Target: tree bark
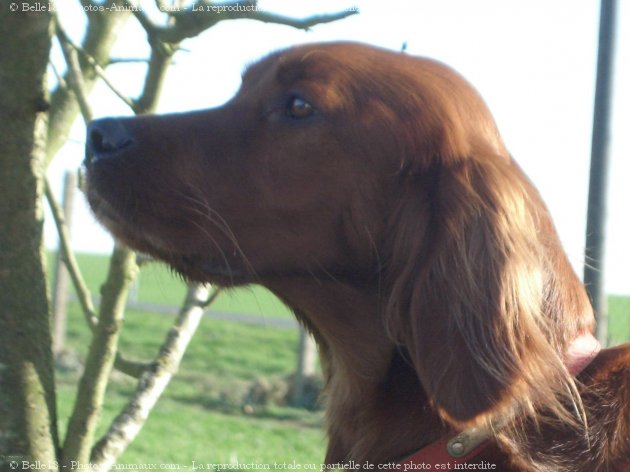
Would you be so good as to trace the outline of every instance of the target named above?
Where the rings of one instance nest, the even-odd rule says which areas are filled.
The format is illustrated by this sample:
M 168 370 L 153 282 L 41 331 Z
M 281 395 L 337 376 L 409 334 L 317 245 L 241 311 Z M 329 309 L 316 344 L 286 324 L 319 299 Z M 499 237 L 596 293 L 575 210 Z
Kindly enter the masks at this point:
M 0 469 L 11 468 L 22 461 L 39 462 L 50 470 L 56 470 L 57 430 L 49 305 L 46 286 L 42 196 L 48 110 L 46 73 L 51 41 L 51 15 L 47 12 L 27 11 L 26 4 L 35 6 L 35 2 L 20 2 L 10 5 L 4 3 L 0 9 L 0 92 L 3 101 L 0 107 L 0 391 Z

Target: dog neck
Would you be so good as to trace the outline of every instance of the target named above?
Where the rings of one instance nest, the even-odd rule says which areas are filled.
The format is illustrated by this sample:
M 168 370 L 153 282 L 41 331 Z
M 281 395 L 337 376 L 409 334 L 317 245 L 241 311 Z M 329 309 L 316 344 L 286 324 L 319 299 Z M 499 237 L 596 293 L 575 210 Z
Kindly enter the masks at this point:
M 326 382 L 327 411 L 326 410 L 329 445 L 325 460 L 326 464 L 335 464 L 348 459 L 377 463 L 390 461 L 394 457 L 401 457 L 446 433 L 447 429 L 433 408 L 428 407 L 429 400 L 404 352 L 390 338 L 385 331 L 378 288 L 370 285 L 361 286 L 330 280 L 324 281 L 306 277 L 267 281 L 265 285 L 289 306 L 314 336 L 317 342 Z M 394 435 L 392 431 L 406 432 Z
M 361 286 L 330 280 L 291 277 L 270 279 L 264 284 L 290 307 L 314 336 L 318 345 L 327 387 L 326 392 L 328 399 L 327 416 L 329 444 L 325 463 L 334 464 L 351 458 L 357 461 L 387 462 L 407 455 L 421 444 L 433 446 L 436 442 L 447 444 L 457 442 L 457 433 L 449 429 L 430 405 L 430 401 L 403 351 L 389 338 L 384 327 L 378 288 L 369 285 Z M 599 345 L 592 335 L 586 334 L 576 338 L 570 345 L 565 356 L 565 364 L 570 374 L 577 375 L 596 355 Z M 464 437 L 474 437 L 475 446 L 481 444 L 490 436 L 472 431 L 463 431 Z M 384 424 L 388 427 L 377 431 L 375 426 Z M 476 448 L 466 447 L 466 454 Z M 405 433 L 393 435 L 392 431 Z
M 324 354 L 334 357 L 335 363 L 342 363 L 352 376 L 360 379 L 380 381 L 386 373 L 394 344 L 383 331 L 382 321 L 378 308 L 380 304 L 377 290 L 372 287 L 358 287 L 354 285 L 337 281 L 325 281 L 308 277 L 277 278 L 264 284 L 292 309 L 300 322 L 304 324 L 314 336 Z

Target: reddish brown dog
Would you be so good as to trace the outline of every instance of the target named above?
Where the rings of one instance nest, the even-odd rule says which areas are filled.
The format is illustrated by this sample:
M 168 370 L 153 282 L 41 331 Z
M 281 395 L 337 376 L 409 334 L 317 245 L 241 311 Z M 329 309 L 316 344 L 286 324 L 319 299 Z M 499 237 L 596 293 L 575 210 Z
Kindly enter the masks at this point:
M 491 465 L 495 471 L 630 471 L 630 347 L 603 350 L 574 380 L 575 360 L 569 351 L 593 330 L 593 315 L 586 293 L 568 262 L 540 196 L 510 156 L 482 99 L 462 77 L 438 62 L 356 44 L 339 43 L 303 46 L 276 53 L 247 69 L 240 92 L 221 108 L 173 115 L 98 120 L 89 125 L 87 155 L 88 199 L 97 216 L 121 242 L 167 262 L 189 279 L 229 286 L 254 283 L 266 286 L 287 303 L 318 340 L 327 379 L 327 423 L 329 442 L 325 461 L 330 464 L 351 460 L 376 464 L 398 461 L 455 431 L 484 431 L 489 440 L 468 464 Z M 590 361 L 590 352 L 578 354 L 578 364 Z

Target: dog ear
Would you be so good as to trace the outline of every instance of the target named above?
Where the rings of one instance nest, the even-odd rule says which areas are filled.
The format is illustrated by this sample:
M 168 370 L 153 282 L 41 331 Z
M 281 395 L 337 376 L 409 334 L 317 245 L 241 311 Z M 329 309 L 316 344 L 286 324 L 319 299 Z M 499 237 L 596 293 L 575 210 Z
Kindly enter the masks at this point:
M 443 418 L 458 427 L 487 419 L 503 409 L 513 409 L 515 402 L 525 409 L 546 402 L 554 408 L 558 391 L 566 390 L 566 382 L 573 384 L 561 360 L 566 340 L 557 330 L 565 321 L 560 310 L 584 309 L 566 301 L 577 297 L 562 295 L 564 274 L 556 273 L 560 268 L 575 277 L 565 260 L 549 217 L 537 193 L 514 162 L 507 158 L 494 157 L 489 159 L 470 158 L 426 173 L 421 177 L 408 177 L 395 215 L 397 227 L 391 242 L 390 273 L 398 274 L 391 283 L 387 313 L 390 332 L 406 351 L 424 388 Z M 581 328 L 575 322 L 567 331 Z

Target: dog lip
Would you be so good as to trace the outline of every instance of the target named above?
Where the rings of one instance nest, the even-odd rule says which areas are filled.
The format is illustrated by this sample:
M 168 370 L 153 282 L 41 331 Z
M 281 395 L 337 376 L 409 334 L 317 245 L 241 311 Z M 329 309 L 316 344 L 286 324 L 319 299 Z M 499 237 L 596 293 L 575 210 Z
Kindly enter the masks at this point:
M 196 272 L 202 273 L 207 276 L 212 277 L 232 277 L 242 275 L 239 271 L 234 270 L 229 264 L 219 264 L 212 258 L 209 260 L 205 257 L 197 255 L 182 255 L 180 259 L 184 266 Z

